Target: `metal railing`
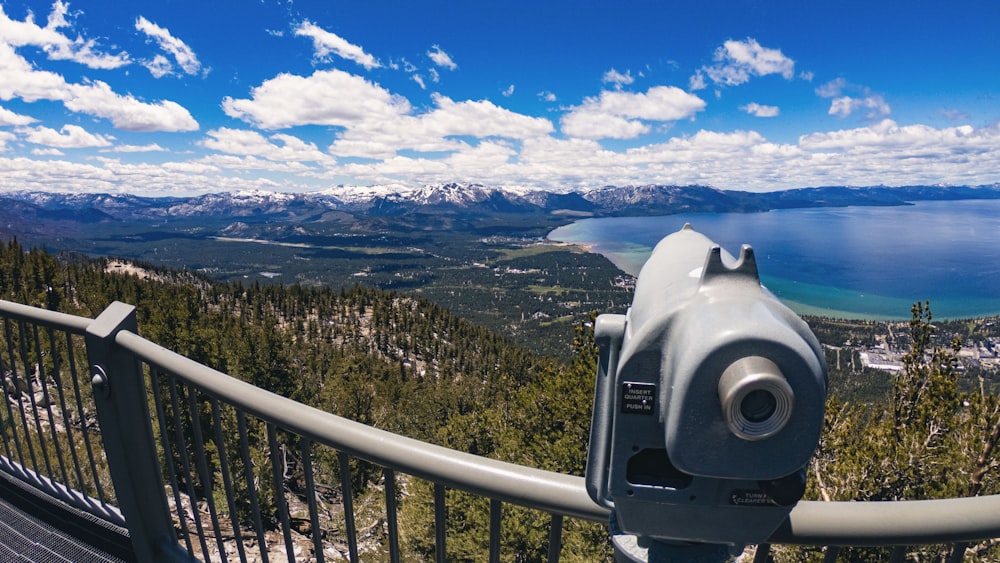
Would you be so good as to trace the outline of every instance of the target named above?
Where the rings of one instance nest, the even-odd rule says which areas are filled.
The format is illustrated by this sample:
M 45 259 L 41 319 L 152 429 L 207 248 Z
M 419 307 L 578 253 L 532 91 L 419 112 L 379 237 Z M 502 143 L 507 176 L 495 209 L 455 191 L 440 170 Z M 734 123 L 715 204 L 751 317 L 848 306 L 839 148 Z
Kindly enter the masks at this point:
M 125 529 L 137 560 L 322 560 L 346 557 L 355 562 L 366 556 L 388 561 L 417 558 L 401 549 L 400 499 L 425 483 L 433 525 L 432 552 L 419 554 L 440 561 L 456 558 L 447 545 L 448 490 L 463 491 L 488 500 L 489 561 L 500 561 L 504 505 L 512 504 L 543 512 L 549 520 L 547 559 L 560 559 L 566 518 L 606 522 L 609 514 L 586 494 L 583 478 L 510 464 L 424 443 L 343 419 L 260 389 L 172 352 L 138 336 L 134 307 L 115 302 L 94 321 L 0 301 L 0 367 L 6 399 L 0 410 L 0 472 L 92 517 Z M 839 546 L 900 546 L 893 555 L 901 558 L 909 545 L 954 543 L 953 560 L 961 560 L 965 542 L 1000 537 L 1000 495 L 961 499 L 874 503 L 800 502 L 770 542 L 826 546 L 826 560 L 835 560 Z M 767 561 L 770 545 L 757 546 L 755 561 Z
M 91 320 L 0 301 L 0 343 L 0 373 L 2 377 L 5 400 L 0 410 L 3 433 L 3 456 L 0 460 L 0 469 L 52 496 L 108 521 L 124 526 L 125 520 L 118 508 L 108 475 L 100 435 L 96 426 L 96 414 L 89 387 L 79 376 L 81 362 L 87 365 L 82 338 Z

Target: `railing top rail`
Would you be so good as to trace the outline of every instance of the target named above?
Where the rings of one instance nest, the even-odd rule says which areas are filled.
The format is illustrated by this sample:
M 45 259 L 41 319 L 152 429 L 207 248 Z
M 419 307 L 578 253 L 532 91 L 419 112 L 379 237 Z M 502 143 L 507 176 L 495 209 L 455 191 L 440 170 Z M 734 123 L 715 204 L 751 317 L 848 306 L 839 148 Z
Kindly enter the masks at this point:
M 605 522 L 609 512 L 594 503 L 585 492 L 583 478 L 546 471 L 482 457 L 426 443 L 361 424 L 302 404 L 254 386 L 177 354 L 130 332 L 122 331 L 116 336 L 116 342 L 145 361 L 174 375 L 186 383 L 285 429 L 368 461 L 449 486 L 493 498 L 558 514 Z
M 582 478 L 515 465 L 429 444 L 364 425 L 298 403 L 236 379 L 165 349 L 129 332 L 120 332 L 117 338 L 118 343 L 152 364 L 172 373 L 184 381 L 286 429 L 369 461 L 450 486 L 494 498 L 555 513 L 598 521 L 606 521 L 609 512 L 595 503 L 587 496 Z M 1000 496 L 918 501 L 882 502 L 800 502 L 772 538 L 775 543 L 844 545 L 895 545 L 961 541 L 1000 536 Z
M 44 326 L 63 330 L 76 334 L 84 334 L 87 328 L 94 321 L 91 319 L 21 304 L 0 299 L 0 315 L 31 322 Z
M 800 501 L 791 512 L 788 519 L 769 539 L 773 543 L 811 545 L 871 546 L 910 545 L 971 541 L 1000 537 L 1000 494 L 989 496 L 927 500 L 847 502 Z
M 582 478 L 516 465 L 439 447 L 360 424 L 295 402 L 231 377 L 157 345 L 133 333 L 124 331 L 117 333 L 116 342 L 150 364 L 168 371 L 187 383 L 281 427 L 360 458 L 416 476 L 492 498 L 560 514 L 598 521 L 605 521 L 609 512 L 587 496 Z M 1000 495 L 984 497 L 898 502 L 800 502 L 770 540 L 775 543 L 845 545 L 896 545 L 964 541 L 1000 536 Z M 84 333 L 93 320 L 0 300 L 0 315 L 31 322 L 74 333 Z

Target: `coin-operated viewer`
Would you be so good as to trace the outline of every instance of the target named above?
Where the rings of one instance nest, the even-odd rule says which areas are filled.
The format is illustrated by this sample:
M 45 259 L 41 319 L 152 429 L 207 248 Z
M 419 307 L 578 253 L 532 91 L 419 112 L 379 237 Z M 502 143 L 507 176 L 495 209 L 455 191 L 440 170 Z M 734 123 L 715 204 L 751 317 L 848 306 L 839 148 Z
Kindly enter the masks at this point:
M 827 386 L 826 364 L 820 345 L 808 326 L 760 283 L 754 253 L 744 244 L 737 260 L 688 224 L 657 245 L 639 275 L 632 304 L 626 315 L 600 314 L 595 323 L 595 337 L 600 353 L 586 475 L 587 491 L 597 503 L 612 509 L 613 533 L 635 536 L 643 543 L 740 545 L 765 542 L 805 492 L 805 469 L 817 445 L 822 427 Z

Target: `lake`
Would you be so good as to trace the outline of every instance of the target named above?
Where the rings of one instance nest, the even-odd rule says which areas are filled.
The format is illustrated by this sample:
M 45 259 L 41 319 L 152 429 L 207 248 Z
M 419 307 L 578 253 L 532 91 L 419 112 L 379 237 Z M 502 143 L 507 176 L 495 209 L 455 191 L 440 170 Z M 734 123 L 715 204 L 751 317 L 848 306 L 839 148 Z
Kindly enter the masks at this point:
M 759 213 L 721 213 L 687 214 L 653 217 L 588 218 L 559 228 L 548 235 L 551 240 L 583 245 L 603 255 L 627 273 L 637 275 L 656 242 L 688 223 L 737 257 L 741 243 L 753 245 L 762 283 L 799 314 L 872 319 L 910 319 L 910 307 L 916 300 L 930 300 L 934 318 L 964 318 L 1000 315 L 1000 200 L 969 200 L 941 202 L 918 202 L 911 206 L 824 208 L 781 210 Z

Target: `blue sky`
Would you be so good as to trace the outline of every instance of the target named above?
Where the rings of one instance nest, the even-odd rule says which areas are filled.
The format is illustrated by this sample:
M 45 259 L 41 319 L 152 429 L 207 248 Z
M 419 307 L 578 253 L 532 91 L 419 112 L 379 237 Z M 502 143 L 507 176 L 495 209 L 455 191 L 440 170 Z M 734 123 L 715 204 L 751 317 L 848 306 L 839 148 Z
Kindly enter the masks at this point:
M 631 184 L 701 184 L 750 192 L 827 185 L 983 184 L 1000 182 L 1000 8 L 994 1 L 806 2 L 701 1 L 697 2 L 467 1 L 165 2 L 0 2 L 0 190 L 42 190 L 177 195 L 252 189 L 287 192 L 335 190 L 340 186 L 396 185 L 401 189 L 451 181 L 557 190 Z

